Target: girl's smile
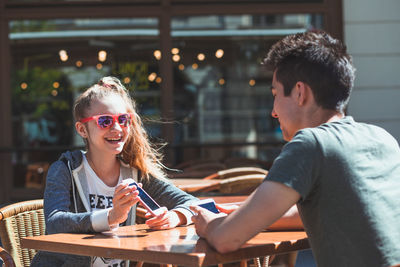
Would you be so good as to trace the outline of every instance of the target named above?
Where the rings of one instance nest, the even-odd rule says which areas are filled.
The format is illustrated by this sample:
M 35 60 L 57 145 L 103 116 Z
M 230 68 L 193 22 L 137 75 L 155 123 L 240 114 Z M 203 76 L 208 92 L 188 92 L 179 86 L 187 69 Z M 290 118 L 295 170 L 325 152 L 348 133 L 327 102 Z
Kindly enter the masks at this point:
M 88 144 L 91 154 L 102 153 L 109 153 L 115 155 L 121 153 L 130 133 L 130 128 L 129 124 L 123 124 L 125 113 L 130 122 L 130 115 L 122 98 L 116 94 L 112 94 L 93 101 L 87 113 L 87 119 L 82 120 L 86 126 L 87 131 L 86 136 L 81 135 L 85 138 L 87 138 Z M 115 123 L 102 124 L 104 118 L 99 115 L 110 115 L 109 118 L 112 122 L 113 119 Z M 107 127 L 104 128 L 100 127 L 106 125 Z

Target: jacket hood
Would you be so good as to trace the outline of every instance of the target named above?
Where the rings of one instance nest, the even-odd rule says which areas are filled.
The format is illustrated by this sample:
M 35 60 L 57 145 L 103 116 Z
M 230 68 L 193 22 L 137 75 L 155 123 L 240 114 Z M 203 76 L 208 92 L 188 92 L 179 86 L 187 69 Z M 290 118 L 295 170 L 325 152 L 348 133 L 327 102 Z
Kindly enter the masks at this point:
M 77 168 L 81 165 L 83 158 L 83 153 L 85 153 L 85 152 L 80 150 L 76 150 L 74 151 L 67 151 L 62 154 L 59 159 L 60 160 L 64 162 L 70 162 L 70 165 L 72 169 L 73 170 Z

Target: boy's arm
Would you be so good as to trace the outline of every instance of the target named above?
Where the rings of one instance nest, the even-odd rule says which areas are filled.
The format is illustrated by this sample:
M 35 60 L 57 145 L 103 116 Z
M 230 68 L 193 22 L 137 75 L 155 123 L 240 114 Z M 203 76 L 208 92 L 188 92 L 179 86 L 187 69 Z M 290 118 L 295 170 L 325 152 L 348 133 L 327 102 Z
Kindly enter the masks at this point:
M 269 181 L 264 181 L 258 188 L 237 210 L 225 217 L 218 216 L 214 216 L 205 210 L 196 208 L 197 215 L 194 219 L 197 233 L 202 237 L 206 238 L 210 244 L 222 253 L 233 251 L 237 249 L 248 240 L 261 231 L 265 229 L 277 220 L 289 210 L 300 198 L 299 193 L 293 189 L 280 183 Z
M 297 207 L 296 205 L 293 205 L 284 215 L 267 228 L 269 230 L 303 230 L 304 226 L 298 212 Z M 232 204 L 216 204 L 217 207 L 219 211 L 224 213 L 229 214 L 238 209 L 239 205 L 235 204 L 231 205 Z
M 298 212 L 297 207 L 296 205 L 293 205 L 284 215 L 267 228 L 269 230 L 303 230 L 304 226 Z

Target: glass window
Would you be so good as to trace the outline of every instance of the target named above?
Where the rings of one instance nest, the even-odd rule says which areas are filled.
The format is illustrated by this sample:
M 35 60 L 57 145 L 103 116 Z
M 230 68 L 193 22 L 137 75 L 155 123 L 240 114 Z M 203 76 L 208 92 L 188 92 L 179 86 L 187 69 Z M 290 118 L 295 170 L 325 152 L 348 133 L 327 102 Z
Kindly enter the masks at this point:
M 171 0 L 172 4 L 196 4 L 213 3 L 217 2 L 218 3 L 243 3 L 243 0 L 222 0 L 218 1 L 212 0 Z M 320 3 L 324 0 L 250 0 L 252 1 L 247 0 L 249 4 L 266 3 Z M 126 2 L 138 4 L 156 4 L 161 2 L 161 0 L 117 0 L 119 1 L 113 0 L 95 0 L 97 2 L 110 3 L 122 3 Z M 41 2 L 41 3 L 45 2 L 44 0 L 5 0 L 6 3 L 28 3 Z M 71 0 L 45 0 L 48 2 L 71 2 Z M 82 0 L 81 2 L 92 2 L 93 0 Z
M 9 37 L 12 56 L 12 103 L 13 145 L 16 149 L 13 155 L 14 173 L 14 187 L 43 187 L 45 175 L 50 163 L 56 160 L 62 152 L 68 149 L 80 147 L 84 145 L 80 137 L 75 133 L 72 112 L 72 104 L 79 93 L 98 81 L 101 77 L 111 75 L 119 77 L 136 100 L 141 114 L 148 118 L 160 117 L 160 84 L 158 61 L 159 41 L 158 18 L 92 19 L 81 19 L 31 20 L 16 20 L 9 23 L 10 32 Z M 161 133 L 157 125 L 147 124 L 151 134 L 157 136 Z
M 259 143 L 278 142 L 282 141 L 279 125 L 270 115 L 272 108 L 272 97 L 269 89 L 272 81 L 272 74 L 261 67 L 261 63 L 272 44 L 285 35 L 301 32 L 316 28 L 322 28 L 322 16 L 309 14 L 284 15 L 192 16 L 173 17 L 172 25 L 174 73 L 175 86 L 174 97 L 175 114 L 178 121 L 175 131 L 176 144 L 199 145 L 216 144 Z M 211 157 L 222 158 L 230 156 L 246 157 L 270 160 L 277 154 L 254 146 L 241 146 L 231 150 L 221 147 L 204 146 L 197 157 Z M 184 146 L 176 152 L 177 161 L 187 157 Z
M 65 2 L 69 3 L 74 2 L 93 2 L 100 3 L 98 2 L 118 4 L 119 3 L 142 4 L 159 4 L 161 0 L 2 0 L 6 3 L 35 3 L 46 4 L 47 2 L 52 3 L 57 2 L 61 3 Z M 314 0 L 307 0 L 310 1 L 316 1 Z M 318 0 L 321 1 L 323 0 Z

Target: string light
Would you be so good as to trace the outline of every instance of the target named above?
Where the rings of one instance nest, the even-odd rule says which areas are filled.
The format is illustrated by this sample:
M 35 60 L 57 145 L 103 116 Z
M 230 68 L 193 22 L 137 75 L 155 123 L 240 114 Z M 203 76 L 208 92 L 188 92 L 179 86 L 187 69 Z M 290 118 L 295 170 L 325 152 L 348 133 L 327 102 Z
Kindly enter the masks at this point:
M 197 58 L 199 61 L 203 61 L 205 59 L 205 55 L 203 53 L 199 53 L 197 56 Z
M 20 86 L 22 90 L 26 90 L 28 88 L 28 84 L 24 82 L 23 83 L 22 82 Z
M 215 54 L 216 58 L 222 58 L 224 54 L 224 50 L 220 49 L 218 49 Z
M 254 79 L 251 79 L 249 82 L 250 87 L 251 86 L 254 86 L 256 83 Z
M 81 60 L 77 60 L 79 61 L 76 61 L 75 65 L 79 68 L 80 67 L 84 64 L 83 63 Z
M 125 77 L 124 79 L 124 83 L 127 84 L 128 84 L 132 81 L 131 80 L 129 77 Z
M 67 50 L 60 50 L 59 52 L 60 60 L 64 62 L 68 60 L 68 55 L 66 51 Z
M 103 65 L 100 63 L 99 62 L 96 66 L 96 67 L 98 70 L 102 69 Z
M 225 84 L 225 80 L 222 78 L 220 78 L 219 81 L 218 81 L 220 85 L 224 85 Z
M 171 51 L 171 53 L 175 55 L 179 53 L 179 49 L 177 48 L 172 48 Z
M 107 52 L 103 50 L 102 50 L 98 52 L 98 59 L 101 63 L 102 62 L 106 61 L 107 56 Z
M 153 54 L 156 59 L 156 60 L 160 60 L 162 55 L 160 50 L 155 50 Z
M 198 68 L 198 64 L 197 63 L 193 63 L 192 65 L 192 69 L 197 69 Z
M 180 68 L 178 69 L 182 71 L 186 68 L 185 67 L 183 64 L 179 64 L 178 68 Z
M 180 56 L 176 54 L 172 56 L 172 60 L 175 62 L 178 62 L 180 60 Z
M 53 85 L 53 87 L 57 89 L 57 87 L 58 89 L 60 85 L 59 82 L 54 82 Z
M 159 83 L 158 84 L 162 82 L 162 78 L 161 77 L 157 77 L 155 81 L 157 82 L 155 83 Z
M 148 79 L 150 82 L 156 81 L 154 80 L 157 78 L 157 74 L 153 72 L 154 73 L 149 74 Z
M 54 90 L 51 91 L 51 93 L 53 96 L 57 96 L 58 95 L 58 91 L 54 89 Z

